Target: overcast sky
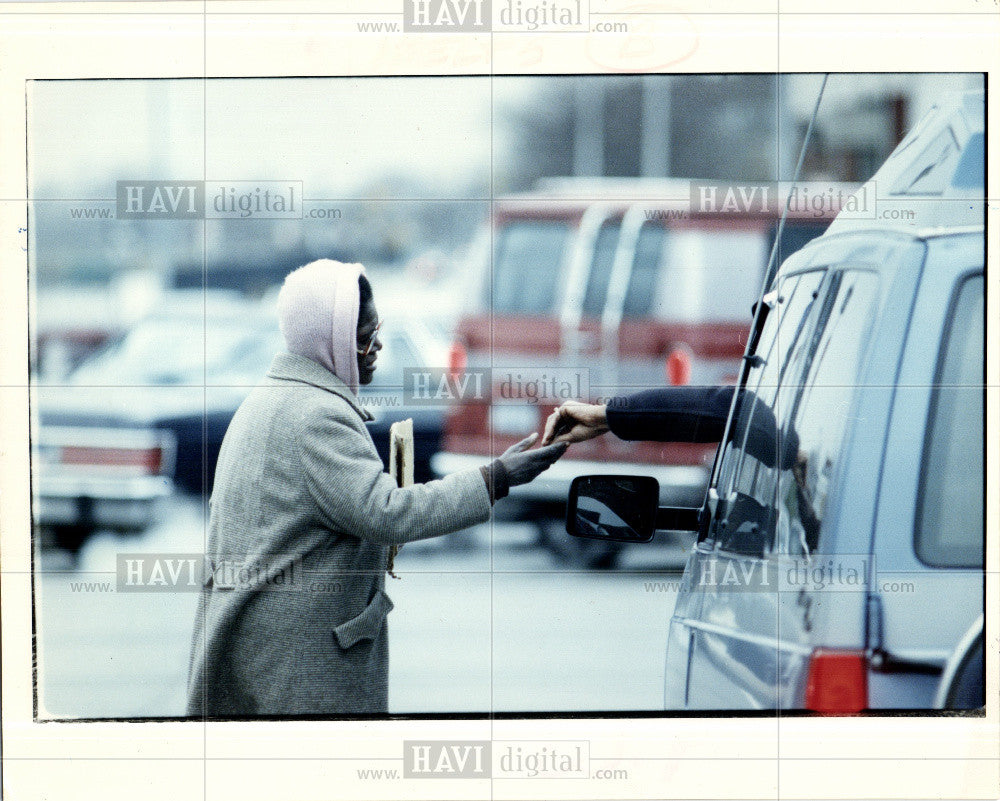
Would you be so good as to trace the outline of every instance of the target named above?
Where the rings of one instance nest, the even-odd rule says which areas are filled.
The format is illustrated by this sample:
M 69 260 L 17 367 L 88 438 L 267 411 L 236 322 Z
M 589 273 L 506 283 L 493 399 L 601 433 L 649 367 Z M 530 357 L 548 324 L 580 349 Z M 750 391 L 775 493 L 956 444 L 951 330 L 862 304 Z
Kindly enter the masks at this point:
M 233 180 L 297 179 L 306 182 L 306 194 L 349 192 L 388 174 L 414 174 L 448 195 L 456 185 L 489 184 L 491 137 L 491 90 L 489 78 L 268 79 L 148 81 L 34 81 L 29 91 L 29 144 L 32 187 L 36 192 L 48 186 L 64 197 L 91 196 L 104 185 L 111 197 L 116 179 L 159 178 Z M 497 79 L 492 90 L 498 105 L 515 101 L 528 87 L 525 80 Z M 494 138 L 503 136 L 502 126 L 493 126 Z

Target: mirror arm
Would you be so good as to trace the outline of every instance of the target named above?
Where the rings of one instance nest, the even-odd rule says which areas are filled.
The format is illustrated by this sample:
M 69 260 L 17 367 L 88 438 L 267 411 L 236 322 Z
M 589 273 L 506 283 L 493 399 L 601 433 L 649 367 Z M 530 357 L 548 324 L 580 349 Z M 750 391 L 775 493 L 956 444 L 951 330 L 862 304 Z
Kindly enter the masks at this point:
M 655 529 L 660 530 L 689 531 L 694 532 L 699 530 L 701 507 L 658 507 Z

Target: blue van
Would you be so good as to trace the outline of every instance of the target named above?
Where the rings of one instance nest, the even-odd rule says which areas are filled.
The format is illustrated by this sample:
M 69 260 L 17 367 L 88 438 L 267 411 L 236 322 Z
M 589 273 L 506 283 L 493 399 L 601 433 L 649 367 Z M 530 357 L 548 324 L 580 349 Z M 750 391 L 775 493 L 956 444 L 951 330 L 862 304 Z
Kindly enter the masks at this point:
M 657 509 L 647 481 L 637 477 L 625 493 L 623 477 L 581 477 L 570 497 L 566 528 L 574 535 L 634 541 L 649 539 L 656 528 L 688 528 L 697 532 L 670 624 L 665 677 L 665 708 L 732 710 L 805 709 L 840 715 L 873 709 L 977 708 L 984 705 L 984 368 L 985 150 L 983 93 L 967 93 L 937 107 L 910 132 L 859 195 L 875 200 L 875 208 L 843 210 L 825 233 L 785 260 L 765 289 L 735 411 L 717 455 L 705 503 L 701 509 Z M 770 420 L 775 446 L 769 459 L 748 445 L 748 434 Z M 639 497 L 654 504 L 654 515 L 634 513 Z

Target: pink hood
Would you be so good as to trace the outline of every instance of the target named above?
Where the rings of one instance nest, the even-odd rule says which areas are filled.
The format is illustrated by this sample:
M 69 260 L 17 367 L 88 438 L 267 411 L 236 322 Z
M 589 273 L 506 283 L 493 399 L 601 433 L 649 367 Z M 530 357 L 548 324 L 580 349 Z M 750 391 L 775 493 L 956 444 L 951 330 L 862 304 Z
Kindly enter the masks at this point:
M 317 362 L 339 378 L 357 395 L 359 386 L 359 373 L 357 357 L 357 329 L 360 302 L 358 277 L 366 272 L 360 263 L 349 264 L 322 258 L 299 268 L 287 275 L 278 296 L 277 304 L 280 328 L 289 352 L 303 356 Z

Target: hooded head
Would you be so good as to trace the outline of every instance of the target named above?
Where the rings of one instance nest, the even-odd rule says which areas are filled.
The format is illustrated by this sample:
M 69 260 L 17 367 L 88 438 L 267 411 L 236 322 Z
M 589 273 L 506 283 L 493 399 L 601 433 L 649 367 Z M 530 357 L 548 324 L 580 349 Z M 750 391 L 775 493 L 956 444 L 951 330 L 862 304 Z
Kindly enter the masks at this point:
M 366 274 L 360 263 L 344 263 L 322 258 L 295 270 L 285 277 L 277 302 L 280 328 L 289 352 L 308 358 L 320 364 L 343 381 L 356 396 L 359 386 L 359 371 L 357 349 L 357 330 L 360 307 L 359 277 Z

